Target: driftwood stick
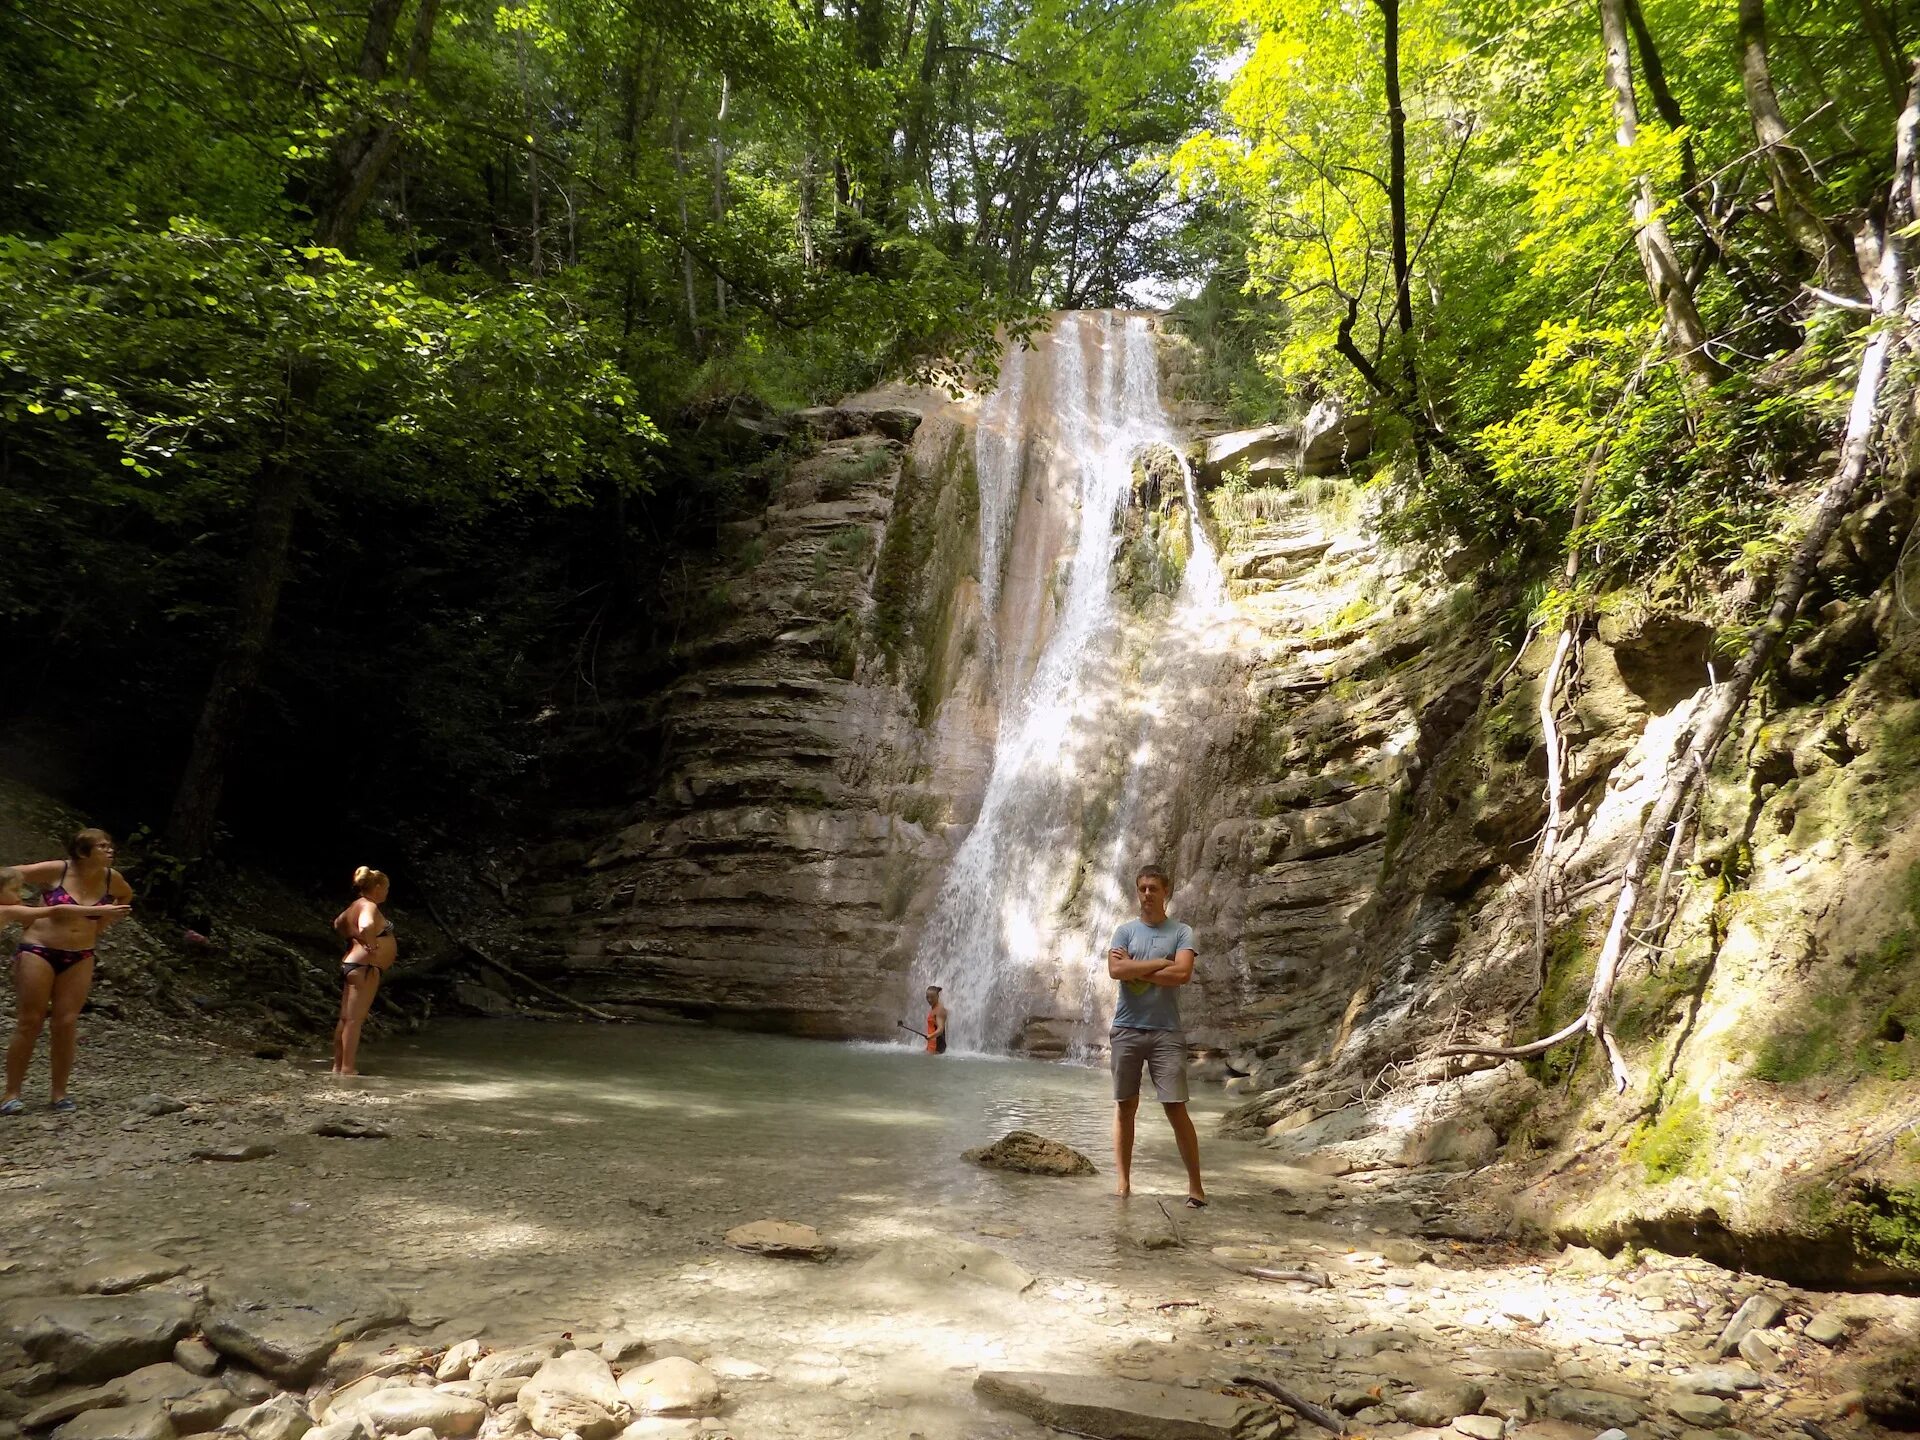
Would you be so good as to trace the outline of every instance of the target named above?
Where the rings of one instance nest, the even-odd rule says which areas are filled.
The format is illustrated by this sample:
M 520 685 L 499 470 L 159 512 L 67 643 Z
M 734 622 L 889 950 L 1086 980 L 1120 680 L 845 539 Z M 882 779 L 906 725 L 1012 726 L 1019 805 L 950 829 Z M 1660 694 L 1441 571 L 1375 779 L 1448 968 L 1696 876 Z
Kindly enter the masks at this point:
M 1262 1392 L 1312 1423 L 1337 1435 L 1346 1435 L 1344 1422 L 1338 1415 L 1312 1402 L 1285 1386 L 1263 1378 L 1246 1375 L 1236 1375 L 1232 1383 L 1249 1387 Z
M 454 944 L 481 964 L 494 970 L 515 983 L 551 1000 L 606 1023 L 620 1023 L 619 1017 L 566 995 L 532 978 L 488 954 L 472 941 L 455 932 L 429 896 L 426 905 L 437 924 Z
M 1329 1288 L 1331 1283 L 1329 1277 L 1323 1273 L 1304 1269 L 1239 1266 L 1216 1260 L 1213 1262 L 1240 1275 L 1267 1281 L 1304 1283 L 1317 1288 Z

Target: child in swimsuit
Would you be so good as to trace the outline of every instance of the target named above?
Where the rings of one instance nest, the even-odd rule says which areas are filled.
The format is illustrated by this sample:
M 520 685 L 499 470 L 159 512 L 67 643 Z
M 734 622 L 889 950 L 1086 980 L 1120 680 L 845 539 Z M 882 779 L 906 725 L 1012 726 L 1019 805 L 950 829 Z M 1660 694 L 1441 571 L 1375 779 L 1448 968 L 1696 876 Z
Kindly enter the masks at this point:
M 16 952 L 11 965 L 18 1001 L 15 1032 L 7 1056 L 7 1088 L 0 1100 L 0 1117 L 20 1114 L 25 1108 L 19 1092 L 61 976 L 95 958 L 92 948 L 75 951 L 23 941 Z M 20 903 L 25 876 L 18 867 L 0 868 L 0 923 L 16 923 L 28 928 L 53 916 L 112 922 L 130 914 L 130 905 L 110 902 L 112 871 L 101 903 L 82 904 L 60 883 L 45 889 L 40 906 Z M 70 1110 L 75 1104 L 63 1094 L 53 1100 L 55 1109 Z

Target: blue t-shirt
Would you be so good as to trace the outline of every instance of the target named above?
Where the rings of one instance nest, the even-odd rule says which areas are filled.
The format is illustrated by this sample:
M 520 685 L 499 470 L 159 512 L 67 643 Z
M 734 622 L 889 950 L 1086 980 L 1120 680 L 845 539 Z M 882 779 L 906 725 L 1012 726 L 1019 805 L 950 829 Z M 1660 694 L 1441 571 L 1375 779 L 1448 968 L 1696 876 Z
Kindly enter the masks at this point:
M 1113 1022 L 1113 1027 L 1177 1031 L 1182 1028 L 1178 1008 L 1178 987 L 1163 986 L 1144 980 L 1121 981 Z M 1179 950 L 1195 948 L 1192 928 L 1169 917 L 1156 927 L 1135 918 L 1116 927 L 1109 948 L 1125 950 L 1134 960 L 1173 957 Z

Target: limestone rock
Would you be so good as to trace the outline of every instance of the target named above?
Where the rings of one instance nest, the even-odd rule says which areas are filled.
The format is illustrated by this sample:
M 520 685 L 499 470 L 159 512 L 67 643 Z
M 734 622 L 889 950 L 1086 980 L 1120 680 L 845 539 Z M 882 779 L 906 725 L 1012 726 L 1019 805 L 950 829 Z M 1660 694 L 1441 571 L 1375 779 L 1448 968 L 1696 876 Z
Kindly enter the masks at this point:
M 641 1337 L 624 1331 L 615 1331 L 605 1336 L 599 1348 L 600 1356 L 611 1365 L 626 1365 L 640 1358 L 647 1350 L 647 1344 Z
M 495 1351 L 480 1358 L 472 1364 L 468 1377 L 483 1382 L 515 1378 L 530 1377 L 558 1352 L 558 1346 L 551 1342 Z
M 1766 1330 L 1779 1323 L 1785 1309 L 1783 1302 L 1776 1296 L 1762 1293 L 1750 1296 L 1742 1303 L 1728 1322 L 1715 1346 L 1715 1354 L 1724 1357 L 1735 1351 L 1748 1334 L 1758 1330 Z
M 350 1419 L 320 1425 L 307 1432 L 306 1440 L 374 1440 L 372 1433 L 363 1422 L 357 1419 Z
M 1416 1390 L 1391 1402 L 1392 1407 L 1402 1420 L 1421 1426 L 1436 1427 L 1447 1425 L 1457 1417 L 1474 1414 L 1486 1398 L 1486 1391 L 1478 1385 L 1462 1382 Z
M 0 1330 L 9 1331 L 33 1358 L 53 1364 L 64 1378 L 81 1382 L 105 1380 L 169 1358 L 175 1342 L 191 1328 L 196 1307 L 193 1301 L 181 1295 L 151 1292 L 134 1292 L 117 1296 L 60 1298 L 15 1302 L 0 1313 Z
M 494 1411 L 483 1424 L 480 1434 L 480 1440 L 507 1440 L 511 1437 L 530 1433 L 529 1423 L 516 1404 L 508 1404 Z
M 1033 1285 L 1035 1277 L 994 1250 L 952 1237 L 932 1237 L 922 1240 L 899 1242 L 885 1247 L 861 1267 L 862 1278 L 890 1289 L 902 1285 L 909 1287 L 946 1286 L 957 1280 L 970 1280 L 1019 1294 Z
M 1670 1412 L 1690 1425 L 1708 1429 L 1716 1428 L 1731 1421 L 1732 1411 L 1726 1400 L 1716 1396 L 1694 1393 L 1683 1393 L 1669 1398 L 1666 1405 Z
M 1552 1391 L 1547 1397 L 1545 1408 L 1549 1417 L 1590 1426 L 1596 1429 L 1625 1428 L 1638 1424 L 1644 1415 L 1644 1406 L 1629 1397 L 1602 1391 L 1575 1387 Z
M 449 1348 L 436 1367 L 435 1380 L 443 1382 L 467 1379 L 474 1364 L 481 1356 L 483 1348 L 479 1339 L 469 1339 L 457 1343 Z
M 518 1402 L 533 1421 L 534 1428 L 546 1435 L 530 1403 L 542 1396 L 562 1396 L 586 1401 L 610 1414 L 617 1413 L 623 1402 L 621 1392 L 608 1362 L 594 1350 L 574 1349 L 547 1360 L 519 1392 Z
M 380 1390 L 360 1397 L 344 1407 L 336 1406 L 329 1412 L 330 1420 L 359 1420 L 379 1436 L 404 1434 L 420 1427 L 430 1428 L 440 1440 L 463 1440 L 477 1432 L 488 1411 L 483 1402 L 421 1388 L 401 1387 Z
M 734 1227 L 725 1233 L 725 1242 L 733 1248 L 750 1253 L 793 1258 L 822 1259 L 832 1256 L 836 1247 L 825 1241 L 814 1227 L 785 1220 L 764 1219 Z
M 619 1388 L 621 1395 L 637 1415 L 702 1416 L 715 1414 L 720 1409 L 723 1397 L 719 1380 L 704 1367 L 684 1357 L 669 1356 L 633 1370 L 620 1377 Z
M 989 1403 L 1021 1413 L 1051 1428 L 1113 1440 L 1267 1440 L 1292 1428 L 1291 1417 L 1269 1405 L 1210 1392 L 1104 1377 L 1021 1372 L 984 1372 L 975 1380 L 974 1391 Z
M 1811 1342 L 1828 1347 L 1838 1346 L 1849 1335 L 1849 1327 L 1842 1317 L 1830 1311 L 1824 1311 L 1815 1315 L 1809 1320 L 1801 1334 Z
M 220 1426 L 225 1418 L 242 1404 L 240 1398 L 224 1387 L 215 1385 L 207 1387 L 189 1396 L 162 1402 L 175 1433 L 182 1436 L 201 1434 Z
M 611 1440 L 622 1428 L 622 1422 L 601 1406 L 583 1398 L 559 1392 L 538 1392 L 529 1397 L 523 1392 L 518 1408 L 534 1432 L 551 1440 L 559 1440 L 568 1435 L 577 1435 L 582 1440 Z
M 406 1309 L 394 1296 L 375 1287 L 353 1287 L 288 1274 L 255 1276 L 223 1286 L 215 1292 L 212 1307 L 202 1326 L 206 1338 L 216 1349 L 288 1386 L 302 1386 L 316 1376 L 336 1345 L 368 1331 L 399 1323 L 406 1318 Z
M 253 1141 L 207 1147 L 191 1151 L 191 1158 L 198 1161 L 239 1163 L 268 1158 L 277 1153 L 276 1147 L 263 1141 Z
M 220 1358 L 217 1352 L 203 1340 L 193 1337 L 189 1337 L 176 1343 L 172 1353 L 174 1363 L 193 1374 L 204 1377 L 213 1375 L 219 1367 Z
M 73 1288 L 82 1293 L 110 1295 L 143 1288 L 182 1274 L 187 1267 L 182 1263 L 151 1252 L 130 1251 L 95 1258 L 75 1271 L 71 1277 Z
M 1763 1332 L 1754 1329 L 1742 1337 L 1737 1347 L 1738 1356 L 1762 1374 L 1771 1373 L 1779 1368 L 1780 1362 L 1776 1349 Z
M 1290 470 L 1298 452 L 1300 439 L 1298 432 L 1290 426 L 1270 425 L 1215 435 L 1208 438 L 1203 455 L 1197 468 L 1203 481 L 1209 484 L 1217 482 L 1229 471 L 1241 466 L 1253 467 L 1264 462 L 1281 461 Z
M 965 1151 L 963 1159 L 992 1168 L 1032 1174 L 1059 1176 L 1095 1175 L 1095 1166 L 1087 1157 L 1062 1143 L 1024 1130 L 1015 1130 L 991 1145 Z
M 252 1440 L 301 1440 L 313 1427 L 313 1420 L 299 1402 L 290 1395 L 283 1394 L 230 1416 L 225 1428 L 237 1431 Z
M 345 1417 L 358 1400 L 382 1390 L 407 1387 L 410 1383 L 407 1377 L 390 1373 L 371 1373 L 360 1377 L 330 1395 L 319 1409 L 319 1419 L 329 1424 Z
M 204 1391 L 207 1387 L 205 1378 L 172 1363 L 161 1363 L 140 1368 L 112 1382 L 112 1388 L 124 1397 L 123 1403 L 138 1403 L 176 1400 Z
M 171 1440 L 175 1432 L 162 1402 L 153 1401 L 140 1405 L 90 1410 L 65 1423 L 53 1432 L 53 1440 Z
M 1454 1419 L 1452 1429 L 1471 1440 L 1503 1440 L 1506 1430 L 1506 1421 L 1497 1415 L 1481 1414 L 1463 1414 Z
M 1759 1373 L 1743 1363 L 1701 1367 L 1676 1377 L 1675 1383 L 1682 1389 L 1696 1393 L 1732 1398 L 1744 1391 L 1761 1389 L 1763 1383 Z
M 903 407 L 880 409 L 868 412 L 867 418 L 874 431 L 890 439 L 903 442 L 909 441 L 922 422 L 922 416 L 917 412 Z
M 509 1376 L 485 1382 L 484 1397 L 489 1406 L 496 1407 L 516 1403 L 520 1392 L 524 1387 L 529 1377 L 519 1376 Z
M 58 1383 L 59 1375 L 57 1368 L 45 1362 L 20 1366 L 0 1377 L 0 1387 L 9 1390 L 15 1395 L 22 1397 L 31 1397 L 43 1394 L 52 1389 Z

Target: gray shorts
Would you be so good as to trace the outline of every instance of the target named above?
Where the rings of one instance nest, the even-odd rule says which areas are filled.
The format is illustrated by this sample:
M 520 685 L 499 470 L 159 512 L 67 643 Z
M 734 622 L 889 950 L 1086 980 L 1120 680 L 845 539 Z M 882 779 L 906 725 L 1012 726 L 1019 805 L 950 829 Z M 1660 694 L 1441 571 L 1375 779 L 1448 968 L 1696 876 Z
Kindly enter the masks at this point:
M 1110 1034 L 1111 1065 L 1115 1100 L 1135 1099 L 1140 1095 L 1143 1067 L 1151 1075 L 1157 1099 L 1163 1104 L 1186 1103 L 1189 1098 L 1187 1071 L 1188 1045 L 1183 1031 L 1116 1027 Z

